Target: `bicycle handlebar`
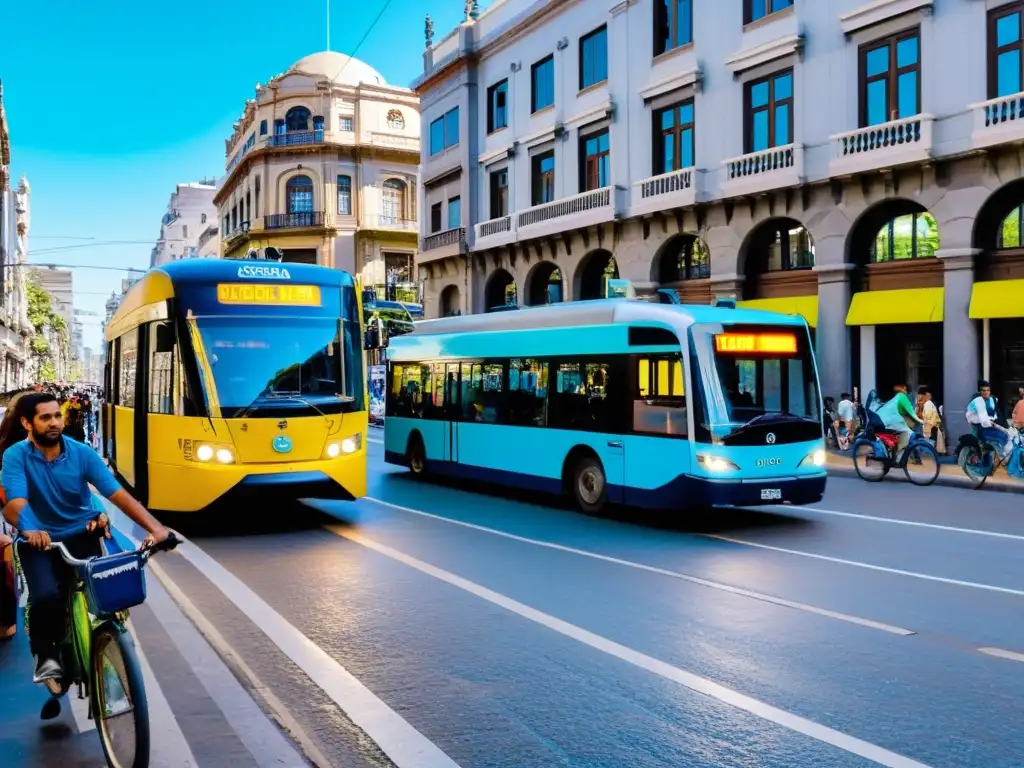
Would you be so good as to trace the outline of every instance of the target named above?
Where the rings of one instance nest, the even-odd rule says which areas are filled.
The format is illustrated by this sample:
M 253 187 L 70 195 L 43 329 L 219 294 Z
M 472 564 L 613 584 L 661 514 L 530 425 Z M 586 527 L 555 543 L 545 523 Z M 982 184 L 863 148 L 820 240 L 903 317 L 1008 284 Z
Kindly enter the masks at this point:
M 138 551 L 142 552 L 146 560 L 157 552 L 170 551 L 176 548 L 181 542 L 176 533 L 173 530 L 164 542 L 151 547 L 140 547 Z M 87 566 L 92 558 L 80 559 L 73 556 L 63 542 L 52 541 L 47 549 L 51 551 L 57 551 L 68 565 L 79 567 Z M 25 539 L 20 536 L 15 539 L 15 544 L 26 543 Z

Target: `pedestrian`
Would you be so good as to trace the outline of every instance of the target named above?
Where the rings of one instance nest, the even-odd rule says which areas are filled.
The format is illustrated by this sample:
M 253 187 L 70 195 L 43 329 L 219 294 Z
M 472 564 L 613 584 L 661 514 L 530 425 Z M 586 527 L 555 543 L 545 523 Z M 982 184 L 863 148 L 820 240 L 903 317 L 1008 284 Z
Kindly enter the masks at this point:
M 1024 430 L 1024 386 L 1020 386 L 1018 389 L 1018 399 L 1014 407 L 1011 418 L 1013 426 L 1019 430 Z
M 836 432 L 840 439 L 840 447 L 843 451 L 848 447 L 850 442 L 855 434 L 855 423 L 857 416 L 857 410 L 850 393 L 843 392 L 836 409 L 838 420 L 836 427 Z
M 17 570 L 15 565 L 13 544 L 18 532 L 0 518 L 0 640 L 7 640 L 15 636 L 17 629 L 17 613 L 19 601 L 17 586 Z M 26 439 L 27 433 L 17 416 L 17 404 L 22 395 L 20 394 L 12 398 L 0 426 L 0 466 L 2 466 L 3 454 L 11 445 Z M 0 486 L 0 505 L 6 505 L 6 495 Z
M 933 401 L 933 396 L 928 386 L 921 385 L 918 391 L 918 399 L 917 410 L 918 416 L 924 423 L 923 431 L 926 438 L 930 440 L 940 454 L 944 453 L 944 443 L 941 432 L 941 418 L 938 409 Z

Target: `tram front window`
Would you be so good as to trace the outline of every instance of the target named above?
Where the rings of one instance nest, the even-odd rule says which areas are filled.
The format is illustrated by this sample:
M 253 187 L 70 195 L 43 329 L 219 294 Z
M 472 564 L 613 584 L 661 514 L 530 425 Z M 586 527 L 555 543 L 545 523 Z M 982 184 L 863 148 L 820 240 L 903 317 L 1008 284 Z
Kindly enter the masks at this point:
M 243 415 L 260 416 L 260 411 L 285 408 L 302 411 L 332 413 L 359 410 L 362 404 L 362 367 L 357 328 L 354 335 L 348 323 L 329 318 L 274 318 L 270 323 L 244 317 L 201 317 L 195 321 L 205 350 L 222 416 L 226 418 L 237 418 Z M 341 343 L 341 331 L 345 331 L 346 343 Z

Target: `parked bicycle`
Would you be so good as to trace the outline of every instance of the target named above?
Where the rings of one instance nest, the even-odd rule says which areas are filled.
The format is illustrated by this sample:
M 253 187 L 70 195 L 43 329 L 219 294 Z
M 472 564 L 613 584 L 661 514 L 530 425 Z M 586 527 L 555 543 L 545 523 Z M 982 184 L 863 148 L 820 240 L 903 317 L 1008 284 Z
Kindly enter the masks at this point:
M 60 649 L 63 678 L 44 682 L 51 695 L 40 714 L 43 719 L 52 719 L 60 715 L 62 698 L 75 686 L 80 699 L 90 699 L 89 717 L 96 722 L 105 758 L 110 768 L 148 768 L 150 757 L 150 726 L 144 681 L 134 642 L 126 627 L 128 609 L 144 602 L 146 597 L 144 569 L 150 557 L 158 551 L 168 551 L 178 546 L 179 540 L 173 532 L 166 541 L 154 547 L 120 552 L 83 560 L 74 557 L 61 542 L 51 542 L 49 549 L 59 552 L 64 561 L 74 569 L 75 577 L 67 591 L 67 633 Z
M 917 432 L 913 434 L 901 457 L 897 455 L 899 438 L 897 432 L 869 427 L 854 440 L 851 452 L 857 474 L 862 479 L 869 482 L 879 482 L 894 468 L 902 469 L 908 480 L 917 486 L 928 486 L 935 482 L 940 472 L 938 453 L 930 442 Z
M 987 441 L 981 440 L 973 433 L 961 436 L 957 450 L 957 460 L 958 464 L 977 489 L 981 489 L 989 477 L 993 475 L 1000 466 L 1005 466 L 1008 474 L 1013 477 L 1024 479 L 1024 433 L 1010 426 L 1009 435 L 1011 449 L 1008 457 L 1004 460 L 1001 455 L 1000 450 Z

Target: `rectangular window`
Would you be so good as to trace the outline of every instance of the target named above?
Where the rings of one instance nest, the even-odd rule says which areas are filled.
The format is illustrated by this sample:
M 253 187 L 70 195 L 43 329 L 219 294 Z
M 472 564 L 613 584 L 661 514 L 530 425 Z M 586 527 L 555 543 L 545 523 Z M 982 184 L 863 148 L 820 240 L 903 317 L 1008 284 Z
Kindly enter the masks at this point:
M 581 149 L 580 168 L 581 172 L 580 191 L 588 191 L 610 186 L 610 145 L 609 132 L 607 128 L 595 134 L 580 137 Z
M 607 80 L 608 70 L 607 28 L 603 26 L 581 38 L 579 42 L 579 86 L 580 90 Z
M 992 10 L 989 15 L 988 40 L 988 98 L 996 98 L 1016 94 L 1024 90 L 1024 80 L 1022 76 L 1024 45 L 1024 3 L 1015 3 Z
M 490 362 L 488 363 L 461 364 L 462 421 L 497 424 L 504 422 L 505 400 L 504 380 L 505 362 Z
M 654 33 L 654 54 L 657 55 L 692 42 L 692 6 L 693 0 L 655 0 Z
M 286 124 L 284 119 L 276 119 L 274 123 L 274 131 L 275 135 L 284 135 L 286 132 Z
M 339 215 L 352 215 L 351 177 L 344 175 L 339 175 L 337 179 L 338 211 Z
M 548 411 L 548 424 L 554 428 L 606 432 L 615 431 L 619 424 L 610 405 L 609 386 L 613 383 L 611 379 L 612 364 L 603 362 L 573 362 L 565 361 L 558 364 L 555 370 L 555 381 Z
M 434 155 L 459 144 L 459 108 L 457 106 L 430 123 L 430 154 Z
M 267 120 L 262 120 L 260 123 L 259 134 L 262 136 L 268 134 L 268 124 Z
M 353 121 L 352 117 L 344 116 L 339 115 L 338 120 L 339 128 L 339 132 L 353 132 Z
M 447 228 L 450 229 L 461 227 L 461 201 L 459 196 L 448 199 L 447 206 Z
M 134 328 L 120 337 L 120 373 L 117 405 L 122 407 L 135 409 L 136 405 L 135 398 L 138 351 L 138 328 Z
M 785 9 L 793 5 L 793 0 L 744 0 L 744 24 L 748 24 L 771 14 Z
M 174 350 L 176 341 L 173 323 L 166 321 L 154 322 L 149 326 L 150 336 L 150 350 L 148 412 L 154 414 L 174 414 L 173 386 L 174 378 Z
M 430 418 L 434 408 L 431 369 L 430 364 L 414 363 L 391 364 L 386 404 L 386 416 L 413 418 Z
M 509 364 L 509 385 L 507 423 L 518 426 L 546 426 L 546 406 L 548 375 L 548 364 L 534 359 L 512 359 Z
M 536 112 L 554 104 L 554 60 L 552 54 L 533 64 L 531 70 L 531 112 Z
M 531 158 L 531 192 L 532 206 L 554 201 L 555 164 L 554 151 L 550 150 L 536 155 Z
M 694 166 L 694 105 L 691 100 L 654 112 L 653 173 L 658 175 Z
M 633 430 L 638 433 L 664 435 L 686 438 L 688 433 L 686 402 L 682 359 L 678 354 L 636 359 L 636 387 L 633 404 Z
M 863 46 L 860 51 L 860 127 L 872 126 L 920 114 L 920 64 L 918 31 L 914 30 Z
M 750 153 L 787 145 L 793 143 L 793 73 L 791 69 L 747 84 L 746 93 L 746 152 Z
M 490 87 L 487 93 L 488 97 L 487 130 L 490 133 L 507 126 L 507 105 L 508 83 L 507 79 Z
M 431 232 L 434 233 L 441 231 L 442 227 L 442 202 L 432 204 L 431 209 Z
M 508 215 L 509 211 L 508 204 L 508 169 L 500 169 L 490 173 L 489 179 L 490 185 L 490 219 L 500 218 Z

